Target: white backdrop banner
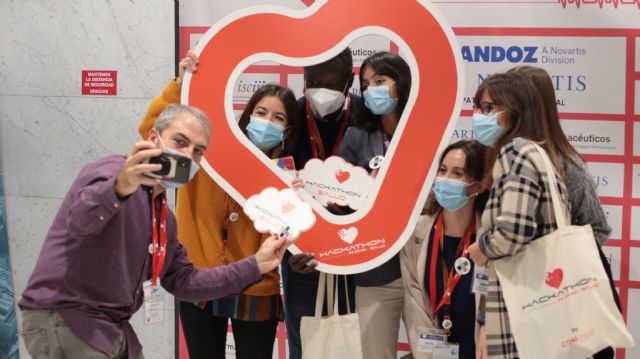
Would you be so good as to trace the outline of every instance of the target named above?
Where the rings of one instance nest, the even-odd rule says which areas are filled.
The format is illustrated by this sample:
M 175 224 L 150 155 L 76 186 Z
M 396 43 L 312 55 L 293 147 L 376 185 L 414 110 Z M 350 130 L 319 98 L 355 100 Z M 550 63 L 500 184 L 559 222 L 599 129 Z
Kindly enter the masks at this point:
M 433 2 L 449 23 L 458 40 L 466 74 L 463 105 L 459 120 L 451 140 L 473 138 L 470 121 L 472 100 L 477 85 L 489 74 L 503 71 L 518 65 L 533 65 L 546 69 L 554 81 L 562 125 L 569 140 L 587 161 L 613 232 L 604 249 L 611 263 L 617 288 L 620 294 L 625 318 L 636 342 L 640 342 L 640 104 L 640 0 L 447 0 Z M 217 21 L 234 12 L 251 6 L 276 5 L 294 9 L 303 9 L 314 4 L 315 0 L 227 1 L 188 0 L 180 2 L 180 32 L 179 41 L 181 56 Z M 252 94 L 264 83 L 275 82 L 291 87 L 297 97 L 302 95 L 303 80 L 302 69 L 268 62 L 251 65 L 237 80 L 233 92 L 233 109 L 239 116 Z M 357 75 L 362 60 L 377 51 L 384 50 L 402 53 L 396 44 L 383 36 L 367 35 L 354 40 L 350 46 L 354 60 L 354 71 Z M 280 325 L 273 357 L 286 358 L 287 352 L 284 325 Z M 617 351 L 617 358 L 640 358 L 640 348 Z M 399 356 L 407 353 L 409 349 L 403 328 L 400 330 Z M 180 358 L 188 358 L 182 338 L 180 344 Z M 357 76 L 351 92 L 359 93 Z

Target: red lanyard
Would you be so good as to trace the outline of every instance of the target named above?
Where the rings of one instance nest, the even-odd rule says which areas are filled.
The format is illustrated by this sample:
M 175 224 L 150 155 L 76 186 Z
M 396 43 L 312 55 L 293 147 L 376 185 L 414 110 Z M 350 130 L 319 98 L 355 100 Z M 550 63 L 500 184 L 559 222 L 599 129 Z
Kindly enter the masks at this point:
M 306 120 L 309 133 L 310 145 L 311 143 L 314 158 L 318 158 L 325 159 L 326 155 L 322 139 L 312 114 L 309 101 L 307 99 L 306 104 Z M 351 105 L 350 96 L 346 97 L 347 106 L 338 136 L 331 155 L 335 155 L 342 141 L 351 110 Z
M 161 272 L 165 262 L 166 256 L 167 236 L 166 225 L 167 211 L 168 205 L 167 207 L 166 199 L 163 194 L 162 199 L 162 205 L 160 217 L 160 226 L 157 225 L 155 199 L 152 199 L 152 238 L 153 242 L 152 259 L 152 284 L 155 288 L 157 284 L 157 280 Z
M 460 279 L 461 275 L 456 272 L 453 275 L 454 269 L 448 270 L 445 261 L 443 253 L 443 239 L 444 235 L 443 226 L 443 215 L 441 211 L 438 217 L 433 240 L 430 268 L 430 298 L 433 309 L 433 318 L 435 318 L 437 313 L 445 304 L 449 304 L 452 293 Z M 436 267 L 439 249 L 442 254 L 444 285 L 445 290 L 442 297 L 436 306 Z M 466 258 L 468 255 L 468 248 L 470 244 L 471 236 L 475 228 L 475 215 L 473 215 L 470 225 L 465 235 L 464 240 L 460 241 L 456 253 L 456 258 L 461 256 Z

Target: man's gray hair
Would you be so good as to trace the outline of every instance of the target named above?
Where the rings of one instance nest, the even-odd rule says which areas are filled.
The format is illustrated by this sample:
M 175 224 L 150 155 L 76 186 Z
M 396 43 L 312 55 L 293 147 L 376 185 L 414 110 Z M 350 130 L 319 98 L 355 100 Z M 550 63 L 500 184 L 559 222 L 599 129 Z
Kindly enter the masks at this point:
M 171 104 L 162 111 L 155 124 L 154 128 L 160 133 L 171 125 L 172 122 L 185 112 L 197 118 L 206 130 L 207 139 L 210 140 L 211 136 L 211 126 L 208 118 L 202 110 L 191 106 L 180 104 Z

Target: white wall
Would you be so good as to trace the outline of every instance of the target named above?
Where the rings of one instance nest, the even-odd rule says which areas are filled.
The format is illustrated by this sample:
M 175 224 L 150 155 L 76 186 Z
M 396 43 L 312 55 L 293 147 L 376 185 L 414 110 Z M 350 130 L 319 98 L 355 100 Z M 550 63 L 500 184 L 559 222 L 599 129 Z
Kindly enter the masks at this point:
M 45 235 L 67 189 L 83 165 L 111 153 L 126 153 L 137 138 L 137 126 L 152 98 L 160 92 L 173 73 L 174 40 L 173 1 L 145 0 L 82 1 L 78 0 L 53 1 L 37 0 L 23 1 L 3 0 L 0 13 L 0 94 L 0 143 L 12 267 L 17 302 L 33 269 Z M 132 321 L 145 349 L 146 358 L 174 358 L 173 299 L 167 298 L 166 320 L 162 325 L 146 326 L 142 324 L 140 312 Z M 117 70 L 117 96 L 103 97 L 81 95 L 81 70 Z M 29 358 L 21 341 L 21 358 Z

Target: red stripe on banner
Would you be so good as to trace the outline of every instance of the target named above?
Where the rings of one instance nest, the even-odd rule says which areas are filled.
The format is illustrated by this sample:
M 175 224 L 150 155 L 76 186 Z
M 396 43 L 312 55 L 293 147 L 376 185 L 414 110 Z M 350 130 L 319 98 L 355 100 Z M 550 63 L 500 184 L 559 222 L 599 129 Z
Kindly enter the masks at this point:
M 604 9 L 605 5 L 609 5 L 616 9 L 620 8 L 622 6 L 635 6 L 640 9 L 640 0 L 560 0 L 520 1 L 497 0 L 493 1 L 432 1 L 436 4 L 447 4 L 451 5 L 458 4 L 484 4 L 488 5 L 495 4 L 503 4 L 516 5 L 525 4 L 544 5 L 549 6 L 549 4 L 561 5 L 562 9 L 566 9 L 567 7 L 579 9 L 582 7 L 596 6 L 600 9 Z
M 275 65 L 252 65 L 247 68 L 242 72 L 245 73 L 269 73 L 267 74 L 279 73 L 283 72 L 282 67 L 284 66 L 277 64 L 273 64 Z
M 626 40 L 627 44 L 625 98 L 625 114 L 627 117 L 625 121 L 625 150 L 626 160 L 624 166 L 623 198 L 623 202 L 622 223 L 622 233 L 620 263 L 620 283 L 619 290 L 624 319 L 627 318 L 629 301 L 628 303 L 629 289 L 631 285 L 630 276 L 631 221 L 632 203 L 633 179 L 633 137 L 634 133 L 633 124 L 633 120 L 635 85 L 632 79 L 635 74 L 635 38 L 629 35 Z M 617 358 L 626 359 L 626 351 L 619 349 L 617 352 Z
M 608 239 L 604 247 L 621 247 L 622 245 L 622 240 L 620 239 Z
M 187 52 L 190 48 L 190 39 L 192 34 L 199 35 L 204 34 L 211 26 L 188 26 L 186 27 L 180 27 L 179 32 L 179 50 L 181 59 L 185 57 Z
M 467 27 L 454 27 L 453 30 L 456 36 L 542 36 L 565 37 L 631 37 L 640 35 L 640 29 L 618 29 L 596 28 L 505 28 L 489 28 Z M 628 52 L 627 55 L 633 54 Z
M 582 157 L 588 162 L 596 162 L 619 163 L 625 163 L 626 159 L 624 155 L 613 155 L 591 154 L 581 154 Z
M 433 3 L 440 4 L 511 4 L 515 5 L 520 4 L 557 4 L 559 1 L 510 1 L 504 0 L 506 1 L 501 1 L 495 0 L 497 1 L 433 1 Z
M 601 196 L 600 199 L 602 204 L 609 205 L 614 205 L 623 206 L 628 205 L 629 207 L 634 206 L 640 206 L 640 199 L 629 198 L 623 197 L 609 197 Z
M 279 77 L 280 85 L 283 86 L 288 87 L 288 73 L 281 71 L 279 75 Z
M 612 114 L 576 113 L 560 112 L 559 115 L 562 120 L 587 120 L 610 121 L 618 121 L 622 122 L 629 118 L 629 116 L 625 114 Z M 461 111 L 461 116 L 470 117 L 474 114 L 472 109 L 465 109 Z
M 282 71 L 288 74 L 304 74 L 303 67 L 296 67 L 284 65 L 280 65 L 280 66 L 282 69 Z
M 390 43 L 390 48 L 389 52 L 396 54 L 399 54 L 399 46 L 395 43 L 392 40 Z
M 630 289 L 640 289 L 640 281 L 629 281 L 626 286 Z M 614 281 L 614 284 L 619 290 L 620 286 L 619 281 Z
M 608 241 L 607 239 L 605 246 L 608 247 L 620 247 L 627 246 L 631 248 L 640 248 L 640 240 L 635 240 L 631 239 L 627 241 L 620 239 L 609 239 Z
M 559 113 L 561 120 L 588 120 L 611 121 L 622 121 L 626 120 L 629 116 L 622 114 L 608 114 L 586 113 Z
M 467 117 L 472 117 L 474 111 L 471 109 L 467 110 L 462 110 L 460 114 L 460 116 Z

